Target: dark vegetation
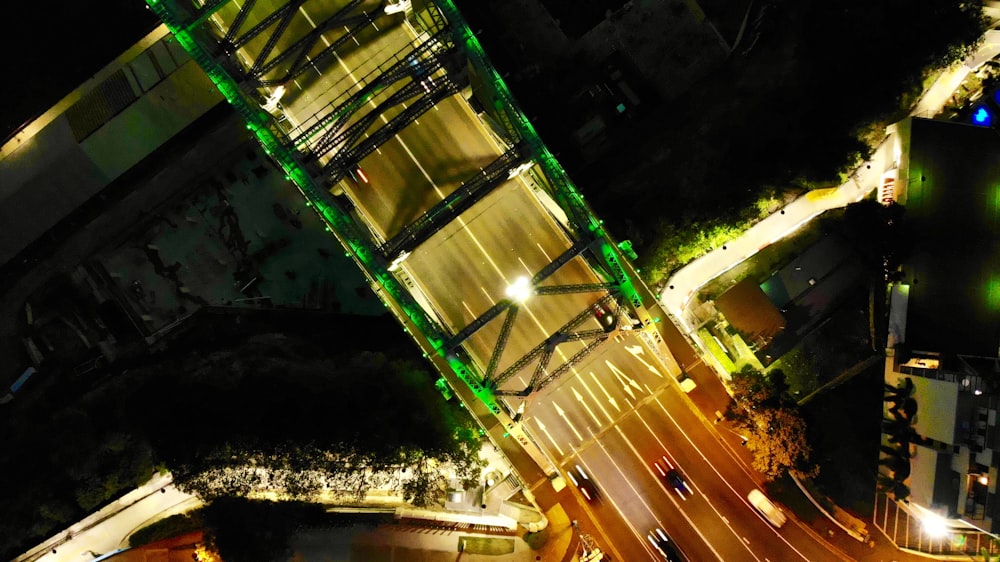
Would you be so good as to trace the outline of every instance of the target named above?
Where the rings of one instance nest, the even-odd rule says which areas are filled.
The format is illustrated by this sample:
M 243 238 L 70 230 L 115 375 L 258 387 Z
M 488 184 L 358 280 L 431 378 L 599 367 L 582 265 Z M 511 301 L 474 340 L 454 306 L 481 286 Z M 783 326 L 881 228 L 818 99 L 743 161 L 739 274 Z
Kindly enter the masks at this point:
M 732 375 L 730 384 L 734 399 L 726 414 L 747 437 L 745 445 L 754 455 L 753 467 L 770 481 L 791 474 L 801 477 L 815 476 L 819 468 L 810 460 L 811 448 L 806 439 L 807 431 L 806 423 L 789 392 L 789 387 L 782 372 L 776 369 L 766 374 L 747 366 Z
M 221 498 L 207 506 L 187 514 L 176 515 L 159 521 L 136 532 L 130 538 L 130 547 L 136 547 L 195 531 L 204 531 L 206 549 L 228 562 L 272 562 L 276 560 L 286 560 L 293 555 L 291 541 L 295 534 L 308 529 L 326 529 L 350 527 L 369 529 L 393 522 L 393 514 L 355 514 L 329 513 L 319 504 L 293 501 L 278 502 L 240 498 Z
M 202 474 L 253 460 L 263 467 L 305 476 L 284 481 L 289 495 L 307 498 L 317 488 L 316 473 L 344 485 L 344 497 L 361 497 L 373 482 L 354 468 L 390 469 L 406 465 L 424 467 L 430 459 L 453 462 L 472 479 L 478 477 L 479 435 L 466 411 L 439 395 L 426 368 L 418 364 L 412 346 L 388 317 L 383 318 L 381 330 L 362 329 L 367 321 L 346 315 L 323 315 L 284 334 L 269 333 L 277 321 L 257 322 L 246 313 L 239 319 L 202 319 L 164 351 L 122 373 L 106 373 L 99 381 L 65 378 L 45 396 L 16 401 L 3 410 L 0 438 L 6 444 L 0 459 L 3 493 L 0 503 L 0 553 L 8 558 L 147 480 L 157 468 L 170 469 L 181 487 L 209 499 L 243 494 L 259 483 L 235 476 L 217 484 Z M 444 484 L 433 472 L 406 489 L 414 503 L 438 501 Z M 364 335 L 371 344 L 388 351 L 366 351 L 353 340 Z
M 202 517 L 202 510 L 198 510 L 188 513 L 172 515 L 155 523 L 138 530 L 129 537 L 129 546 L 134 548 L 189 533 L 202 530 L 206 527 Z
M 506 72 L 515 96 L 617 237 L 633 239 L 647 280 L 657 284 L 695 253 L 686 250 L 720 242 L 702 237 L 718 225 L 742 225 L 760 215 L 753 204 L 766 196 L 840 183 L 841 175 L 859 161 L 881 137 L 884 126 L 904 116 L 933 69 L 962 58 L 985 27 L 978 2 L 920 0 L 915 2 L 775 0 L 754 5 L 747 36 L 723 65 L 680 96 L 618 123 L 605 153 L 586 157 L 571 143 L 571 133 L 588 118 L 571 105 L 559 102 L 603 79 L 600 71 L 574 58 L 557 58 L 516 45 L 517 21 L 505 21 L 490 3 L 460 2 L 475 29 L 483 29 L 483 43 L 502 73 Z M 522 73 L 517 70 L 542 61 L 541 73 Z M 728 21 L 734 15 L 721 9 L 708 17 Z
M 879 362 L 837 388 L 836 392 L 830 392 L 818 396 L 800 409 L 808 424 L 808 440 L 812 447 L 812 460 L 822 468 L 813 482 L 838 505 L 850 510 L 859 516 L 871 515 L 873 508 L 873 490 L 876 483 L 875 465 L 878 454 L 880 436 L 881 390 L 884 365 Z
M 234 562 L 269 562 L 289 559 L 292 551 L 290 540 L 295 533 L 302 528 L 324 526 L 327 518 L 322 505 L 299 502 L 252 501 L 241 498 L 220 498 L 201 511 L 206 525 L 206 541 L 210 549 L 218 553 L 222 560 Z
M 884 400 L 887 404 L 888 415 L 882 418 L 882 428 L 887 436 L 886 442 L 880 446 L 879 464 L 887 468 L 885 472 L 880 471 L 877 482 L 879 489 L 899 501 L 905 501 L 911 492 L 905 482 L 909 477 L 911 468 L 910 461 L 910 445 L 923 443 L 923 438 L 917 433 L 913 425 L 918 408 L 917 401 L 912 397 L 915 387 L 913 381 L 908 377 L 901 380 L 897 388 L 884 384 Z

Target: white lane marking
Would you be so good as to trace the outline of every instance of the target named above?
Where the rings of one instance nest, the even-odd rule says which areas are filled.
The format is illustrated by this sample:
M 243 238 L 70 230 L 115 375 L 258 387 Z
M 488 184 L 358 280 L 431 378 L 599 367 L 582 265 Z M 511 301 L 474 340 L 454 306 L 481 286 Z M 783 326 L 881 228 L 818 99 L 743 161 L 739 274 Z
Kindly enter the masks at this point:
M 518 260 L 529 276 L 533 276 L 534 272 L 528 267 L 520 256 L 518 256 Z
M 587 412 L 595 422 L 599 431 L 601 428 L 601 422 L 586 402 L 582 394 L 579 393 L 576 389 L 571 387 L 574 396 Z
M 358 47 L 362 46 L 361 45 L 359 41 L 357 39 L 353 34 L 350 34 L 350 31 L 349 27 L 345 26 L 344 27 L 345 32 L 346 32 L 351 35 L 352 40 L 355 42 Z
M 476 319 L 476 314 L 475 314 L 464 300 L 462 300 L 461 303 L 472 319 Z
M 635 401 L 635 394 L 632 389 L 642 391 L 642 387 L 634 380 L 629 377 L 609 360 L 605 359 L 605 363 L 618 379 L 622 386 L 624 391 Z
M 709 540 L 700 530 L 681 507 L 671 492 L 665 496 L 673 504 L 678 513 L 687 521 L 689 525 L 716 556 L 719 561 L 723 561 L 721 554 L 714 548 Z M 664 491 L 668 491 L 662 482 L 652 470 L 632 443 L 625 434 L 619 425 L 615 425 L 615 429 L 634 455 L 644 467 L 646 471 L 657 483 Z M 622 476 L 622 478 L 636 494 L 646 508 L 661 527 L 663 526 L 659 519 L 632 484 L 624 472 L 609 454 L 609 459 Z M 604 445 L 599 443 L 602 450 L 606 451 Z
M 712 510 L 723 522 L 733 535 L 738 538 L 740 536 L 732 526 L 729 521 L 713 504 L 707 494 L 701 491 L 696 482 L 691 479 L 689 474 L 685 473 L 688 479 L 688 483 L 692 486 L 705 501 Z M 642 416 L 640 411 L 636 410 L 633 413 L 641 422 L 649 433 L 663 450 L 667 450 L 665 443 L 661 440 L 659 435 L 655 432 L 646 420 Z M 755 557 L 758 561 L 760 560 L 753 552 L 748 549 L 751 555 Z
M 542 254 L 545 258 L 548 263 L 552 263 L 552 259 L 550 257 L 541 245 L 540 243 L 536 242 L 536 245 L 539 249 Z
M 610 404 L 615 408 L 617 412 L 621 413 L 621 408 L 599 380 L 598 380 L 593 371 L 590 371 L 590 376 L 594 381 L 601 389 L 605 395 Z
M 536 422 L 535 423 L 538 427 L 547 437 L 552 444 L 559 452 L 561 457 L 566 457 L 564 452 L 549 432 L 548 429 L 540 419 L 535 418 L 530 421 Z
M 663 376 L 655 366 L 647 362 L 642 356 L 644 353 L 644 348 L 640 345 L 636 345 L 632 346 L 625 346 L 625 349 L 635 357 L 639 361 L 646 366 L 648 370 L 663 379 Z
M 582 376 L 577 376 L 576 379 L 583 386 L 586 391 L 593 399 L 598 406 L 602 411 L 607 419 L 609 423 L 614 423 L 614 419 L 604 407 L 600 400 L 598 398 L 591 390 L 587 384 Z M 594 375 L 591 373 L 592 377 Z
M 558 416 L 562 417 L 566 424 L 571 429 L 580 442 L 584 441 L 584 439 L 567 417 L 565 412 L 553 399 L 552 403 L 555 409 Z
M 769 529 L 784 543 L 804 560 L 808 561 L 809 559 L 793 545 L 779 533 L 753 508 L 742 494 L 738 493 L 707 458 L 707 457 L 683 429 L 662 403 L 658 396 L 654 396 L 653 400 L 666 415 L 671 422 L 698 453 L 713 472 L 715 472 L 719 478 L 747 508 L 761 520 L 765 527 Z
M 496 304 L 496 303 L 485 287 L 481 286 L 480 287 L 481 291 L 483 292 L 487 299 L 491 304 L 491 306 Z

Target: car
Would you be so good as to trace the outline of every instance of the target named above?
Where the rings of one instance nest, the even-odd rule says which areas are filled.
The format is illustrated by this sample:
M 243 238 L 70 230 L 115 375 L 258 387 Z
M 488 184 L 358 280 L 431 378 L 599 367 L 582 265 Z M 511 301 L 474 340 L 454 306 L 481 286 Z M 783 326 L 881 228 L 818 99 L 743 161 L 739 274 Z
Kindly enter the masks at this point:
M 356 167 L 356 168 L 348 170 L 348 174 L 355 183 L 356 184 L 364 183 L 367 184 L 369 183 L 369 179 L 361 167 Z
M 753 489 L 747 496 L 749 503 L 772 525 L 776 528 L 781 528 L 786 522 L 786 517 L 782 510 L 778 507 L 758 489 Z
M 613 315 L 599 302 L 592 304 L 592 312 L 599 323 L 604 328 L 609 328 L 613 325 L 615 320 Z
M 655 528 L 648 533 L 647 538 L 655 550 L 662 556 L 664 561 L 669 562 L 684 562 L 687 560 L 681 552 L 674 541 L 660 528 Z
M 567 474 L 572 482 L 577 487 L 588 502 L 594 501 L 598 497 L 598 492 L 595 483 L 588 476 L 584 470 L 580 465 L 575 465 L 575 470 L 568 471 Z
M 693 495 L 693 490 L 687 482 L 685 477 L 678 467 L 671 462 L 667 455 L 663 455 L 660 460 L 654 462 L 653 465 L 659 476 L 671 486 L 682 499 L 686 501 L 687 498 Z

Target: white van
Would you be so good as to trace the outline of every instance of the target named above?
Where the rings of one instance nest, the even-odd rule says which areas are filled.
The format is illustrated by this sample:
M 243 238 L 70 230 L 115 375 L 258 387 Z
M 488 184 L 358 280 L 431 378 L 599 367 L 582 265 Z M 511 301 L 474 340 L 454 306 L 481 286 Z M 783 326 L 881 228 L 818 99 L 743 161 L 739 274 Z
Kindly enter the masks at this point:
M 747 498 L 751 505 L 761 513 L 774 527 L 779 528 L 783 526 L 787 520 L 785 514 L 758 489 L 754 489 L 748 494 Z

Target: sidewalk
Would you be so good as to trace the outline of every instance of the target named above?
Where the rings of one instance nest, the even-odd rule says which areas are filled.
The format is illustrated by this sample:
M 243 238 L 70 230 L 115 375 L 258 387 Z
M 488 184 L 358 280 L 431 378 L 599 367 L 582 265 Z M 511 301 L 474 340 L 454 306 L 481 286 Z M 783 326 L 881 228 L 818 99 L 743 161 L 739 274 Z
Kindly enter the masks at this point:
M 32 562 L 36 561 L 57 562 L 76 562 L 93 559 L 93 553 L 104 554 L 126 547 L 127 538 L 136 530 L 158 519 L 200 507 L 200 500 L 178 490 L 173 486 L 171 477 L 156 474 L 147 483 L 132 491 L 17 557 L 13 562 Z
M 892 137 L 888 136 L 881 144 L 867 163 L 862 163 L 842 186 L 808 192 L 784 208 L 760 221 L 739 237 L 691 262 L 672 275 L 666 283 L 661 295 L 660 304 L 679 320 L 684 318 L 683 311 L 698 289 L 710 280 L 774 242 L 784 237 L 819 214 L 860 200 L 878 185 L 882 174 L 895 166 Z M 944 71 L 927 90 L 911 111 L 910 116 L 930 118 L 939 113 L 968 74 L 1000 53 L 1000 31 L 990 30 L 984 34 L 979 50 L 965 61 Z

